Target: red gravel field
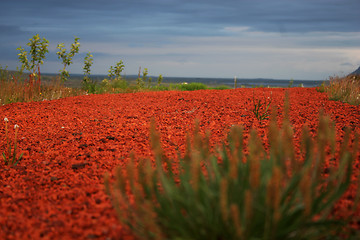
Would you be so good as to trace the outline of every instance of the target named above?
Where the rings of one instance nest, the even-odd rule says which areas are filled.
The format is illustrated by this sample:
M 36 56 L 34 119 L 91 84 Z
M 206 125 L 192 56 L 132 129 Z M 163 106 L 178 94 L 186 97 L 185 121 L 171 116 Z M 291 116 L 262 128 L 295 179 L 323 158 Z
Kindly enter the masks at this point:
M 360 133 L 360 107 L 328 100 L 327 94 L 318 92 L 313 88 L 256 88 L 254 89 L 219 90 L 145 92 L 120 94 L 86 95 L 50 101 L 8 104 L 0 107 L 0 154 L 6 151 L 7 146 L 4 117 L 8 118 L 9 136 L 13 147 L 14 124 L 19 125 L 17 136 L 17 154 L 23 153 L 23 159 L 15 166 L 6 166 L 2 158 L 0 164 L 0 239 L 127 239 L 132 238 L 122 230 L 109 198 L 104 191 L 104 173 L 108 172 L 112 173 L 116 166 L 124 165 L 130 158 L 130 153 L 134 152 L 137 159 L 152 158 L 149 139 L 150 121 L 154 118 L 166 153 L 171 155 L 185 150 L 186 134 L 193 130 L 195 119 L 199 120 L 200 132 L 209 130 L 211 134 L 210 143 L 214 146 L 224 141 L 231 125 L 243 125 L 246 142 L 251 128 L 257 129 L 260 136 L 266 144 L 269 120 L 258 121 L 253 112 L 254 107 L 253 98 L 263 101 L 271 99 L 272 107 L 277 109 L 280 124 L 283 114 L 286 90 L 289 92 L 290 106 L 290 122 L 293 127 L 295 143 L 298 147 L 303 125 L 308 125 L 312 134 L 316 135 L 320 110 L 332 118 L 336 126 L 338 147 L 343 138 L 345 127 L 349 127 L 353 133 Z M 341 218 L 349 215 L 354 201 L 359 169 L 360 155 L 354 164 L 353 182 L 343 198 L 336 205 L 335 214 Z M 352 227 L 360 228 L 360 207 L 353 216 Z

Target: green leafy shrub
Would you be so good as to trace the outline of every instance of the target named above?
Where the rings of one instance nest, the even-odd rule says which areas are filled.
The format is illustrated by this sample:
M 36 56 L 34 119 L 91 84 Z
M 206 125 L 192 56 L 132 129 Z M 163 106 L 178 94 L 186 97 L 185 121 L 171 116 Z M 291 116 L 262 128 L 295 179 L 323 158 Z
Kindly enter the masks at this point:
M 84 90 L 88 93 L 94 94 L 98 91 L 96 91 L 97 87 L 97 82 L 93 80 L 90 79 L 86 79 L 88 80 L 82 82 L 83 87 L 83 91 Z
M 101 83 L 96 89 L 96 93 L 106 93 L 104 92 L 113 93 L 122 92 L 130 87 L 127 81 L 121 77 L 121 73 L 124 69 L 124 65 L 122 60 L 118 61 L 115 66 L 111 66 L 109 70 L 109 74 L 108 75 L 109 79 L 104 79 Z
M 207 89 L 207 86 L 205 84 L 201 83 L 198 83 L 194 82 L 192 83 L 185 83 L 176 85 L 179 90 L 184 91 L 190 91 L 199 90 L 203 90 Z
M 319 92 L 325 92 L 326 90 L 325 82 L 323 82 L 323 83 L 316 87 L 316 90 Z
M 128 88 L 129 86 L 128 82 L 126 80 L 122 79 L 115 79 L 117 80 L 113 80 L 111 84 L 111 87 L 117 89 L 122 89 L 124 90 Z
M 185 154 L 178 161 L 169 159 L 163 151 L 160 142 L 160 137 L 152 123 L 151 142 L 156 163 L 154 167 L 150 160 L 140 161 L 136 168 L 133 158 L 124 169 L 117 167 L 115 175 L 115 184 L 110 184 L 109 175 L 105 175 L 105 187 L 122 224 L 126 225 L 140 239 L 285 239 L 326 239 L 335 238 L 344 224 L 344 220 L 335 220 L 330 214 L 336 202 L 344 193 L 350 184 L 353 160 L 357 153 L 357 144 L 353 146 L 353 151 L 349 150 L 349 131 L 347 131 L 338 156 L 339 164 L 337 168 L 331 167 L 329 176 L 323 175 L 323 167 L 328 156 L 326 148 L 335 153 L 335 131 L 334 126 L 327 117 L 321 117 L 316 139 L 311 138 L 308 128 L 303 128 L 301 153 L 296 155 L 292 140 L 293 133 L 288 120 L 284 121 L 283 128 L 279 129 L 275 120 L 271 122 L 269 132 L 270 151 L 266 152 L 254 129 L 251 133 L 246 154 L 244 150 L 243 128 L 236 126 L 232 127 L 227 142 L 220 147 L 217 153 L 212 153 L 209 144 L 209 135 L 203 136 L 196 129 L 190 141 L 189 137 Z

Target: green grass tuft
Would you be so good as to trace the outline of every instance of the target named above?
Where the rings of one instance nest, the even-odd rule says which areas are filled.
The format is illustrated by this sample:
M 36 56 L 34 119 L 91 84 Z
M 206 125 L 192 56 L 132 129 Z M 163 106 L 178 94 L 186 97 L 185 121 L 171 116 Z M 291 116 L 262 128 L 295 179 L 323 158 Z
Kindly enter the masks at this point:
M 109 175 L 105 175 L 105 187 L 122 224 L 126 225 L 139 239 L 296 239 L 342 239 L 342 229 L 346 224 L 346 220 L 332 218 L 331 213 L 337 200 L 341 198 L 350 184 L 352 171 L 352 164 L 357 152 L 357 145 L 353 146 L 353 151 L 349 150 L 349 131 L 347 132 L 339 153 L 329 157 L 338 156 L 339 167 L 332 167 L 328 176 L 323 175 L 323 168 L 329 152 L 335 153 L 335 125 L 326 117 L 321 117 L 317 137 L 313 140 L 308 129 L 304 128 L 302 138 L 301 153 L 296 155 L 292 139 L 293 133 L 289 121 L 285 120 L 280 130 L 274 117 L 269 130 L 270 151 L 266 152 L 255 130 L 252 131 L 248 145 L 244 147 L 243 131 L 242 127 L 234 126 L 229 133 L 228 141 L 223 143 L 215 153 L 210 150 L 209 135 L 202 136 L 197 129 L 189 140 L 184 156 L 180 157 L 179 161 L 168 158 L 161 147 L 159 134 L 152 123 L 151 132 L 151 144 L 154 152 L 155 166 L 148 160 L 141 161 L 136 167 L 133 159 L 123 168 L 117 167 L 114 184 L 110 184 Z

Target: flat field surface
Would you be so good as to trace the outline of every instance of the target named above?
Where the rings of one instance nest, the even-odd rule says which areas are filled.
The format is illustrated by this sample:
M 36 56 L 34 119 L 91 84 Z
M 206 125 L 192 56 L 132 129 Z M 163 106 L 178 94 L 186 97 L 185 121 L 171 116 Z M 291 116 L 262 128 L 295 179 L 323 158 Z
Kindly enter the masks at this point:
M 112 172 L 116 166 L 123 165 L 129 160 L 130 152 L 135 152 L 137 159 L 152 157 L 149 141 L 149 131 L 151 119 L 155 118 L 165 152 L 170 155 L 175 154 L 177 150 L 184 151 L 186 134 L 193 129 L 195 120 L 199 120 L 201 132 L 211 131 L 211 145 L 216 145 L 225 139 L 230 127 L 235 124 L 243 125 L 245 130 L 245 142 L 251 128 L 257 129 L 261 138 L 266 144 L 268 119 L 260 123 L 254 116 L 253 96 L 262 101 L 271 99 L 273 107 L 277 108 L 279 123 L 283 115 L 285 92 L 289 90 L 290 104 L 290 121 L 294 129 L 294 138 L 297 146 L 303 125 L 307 124 L 315 136 L 320 110 L 329 115 L 336 125 L 338 144 L 343 139 L 345 126 L 351 127 L 352 132 L 360 132 L 360 107 L 328 100 L 327 95 L 312 88 L 269 89 L 258 88 L 254 89 L 219 90 L 207 90 L 188 92 L 167 91 L 163 92 L 144 92 L 125 94 L 87 95 L 57 100 L 27 103 L 18 103 L 0 106 L 0 154 L 6 149 L 4 116 L 9 119 L 9 135 L 12 140 L 14 136 L 13 124 L 19 124 L 18 139 L 18 151 L 24 153 L 23 159 L 16 167 L 7 167 L 1 160 L 0 167 L 0 239 L 120 239 L 124 237 L 109 199 L 104 192 L 103 178 L 104 172 Z M 338 205 L 336 211 L 339 216 L 346 216 L 353 200 L 355 183 Z M 353 177 L 354 182 L 359 174 L 359 156 L 358 156 Z M 360 215 L 360 208 L 356 215 Z

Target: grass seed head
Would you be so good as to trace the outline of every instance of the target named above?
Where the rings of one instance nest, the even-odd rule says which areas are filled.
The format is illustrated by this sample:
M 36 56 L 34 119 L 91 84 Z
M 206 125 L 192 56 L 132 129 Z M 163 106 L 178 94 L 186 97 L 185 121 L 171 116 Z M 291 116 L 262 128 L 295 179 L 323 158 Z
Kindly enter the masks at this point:
M 228 213 L 229 215 L 228 208 L 228 182 L 226 178 L 224 176 L 221 180 L 220 185 L 220 209 L 222 217 L 225 222 L 228 220 Z
M 245 192 L 244 206 L 245 214 L 245 219 L 246 219 L 250 220 L 253 214 L 253 210 L 252 209 L 253 205 L 253 201 L 254 201 L 252 192 L 248 189 Z
M 231 216 L 233 222 L 235 227 L 237 237 L 240 239 L 243 239 L 243 231 L 240 218 L 240 213 L 237 205 L 235 204 L 231 204 L 230 208 Z
M 299 187 L 299 189 L 302 195 L 303 199 L 304 206 L 305 208 L 305 213 L 304 211 L 305 216 L 309 216 L 311 212 L 312 205 L 311 186 L 312 185 L 311 178 L 308 173 L 306 175 L 302 177 Z
M 266 201 L 268 206 L 272 208 L 274 211 L 275 212 L 278 208 L 280 204 L 281 194 L 281 185 L 283 178 L 283 174 L 280 168 L 278 167 L 274 167 L 272 176 L 269 182 L 268 181 L 267 190 Z

